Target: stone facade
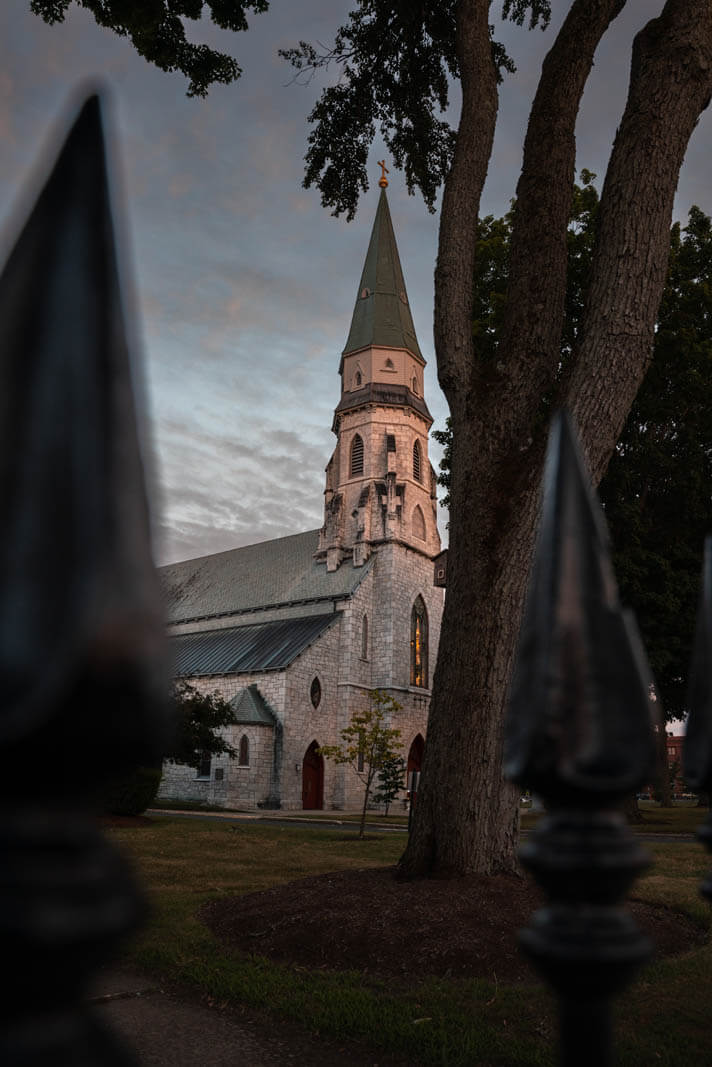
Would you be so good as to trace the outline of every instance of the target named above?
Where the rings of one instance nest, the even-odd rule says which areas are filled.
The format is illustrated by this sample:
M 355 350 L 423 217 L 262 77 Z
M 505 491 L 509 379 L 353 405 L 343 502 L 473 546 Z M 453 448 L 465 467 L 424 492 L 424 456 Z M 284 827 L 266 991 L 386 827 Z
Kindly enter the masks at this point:
M 313 548 L 306 558 L 307 534 L 165 568 L 170 595 L 170 633 L 183 645 L 183 676 L 203 692 L 217 691 L 228 700 L 238 699 L 248 686 L 256 686 L 267 709 L 261 721 L 239 721 L 226 732 L 235 749 L 242 747 L 243 759 L 213 758 L 209 773 L 167 764 L 160 796 L 238 809 L 315 806 L 328 809 L 359 808 L 364 787 L 351 768 L 320 761 L 315 748 L 340 743 L 342 730 L 367 703 L 371 689 L 384 690 L 401 705 L 390 724 L 401 729 L 403 757 L 422 748 L 439 637 L 444 591 L 433 584 L 434 558 L 440 553 L 435 475 L 428 458 L 428 433 L 432 422 L 423 395 L 423 359 L 416 340 L 384 191 L 381 196 L 346 347 L 340 364 L 341 397 L 333 419 L 337 445 L 326 469 L 323 527 L 314 533 Z M 260 586 L 258 570 L 264 564 L 264 597 L 244 590 Z
M 367 702 L 370 689 L 386 690 L 401 706 L 391 724 L 401 729 L 404 759 L 417 735 L 425 736 L 431 688 L 410 686 L 410 623 L 414 601 L 421 595 L 427 607 L 429 667 L 432 673 L 439 637 L 443 593 L 432 585 L 432 561 L 400 543 L 380 546 L 369 572 L 348 601 L 339 603 L 338 621 L 284 670 L 192 677 L 188 681 L 203 693 L 217 692 L 229 701 L 248 685 L 256 684 L 281 725 L 281 745 L 275 754 L 275 729 L 264 725 L 239 724 L 226 730 L 227 739 L 238 750 L 241 736 L 248 736 L 250 759 L 246 768 L 222 755 L 213 759 L 209 777 L 200 777 L 194 768 L 166 764 L 160 798 L 243 810 L 264 807 L 274 792 L 277 777 L 279 805 L 286 810 L 302 808 L 302 764 L 309 744 L 338 745 L 341 731 Z M 350 768 L 326 762 L 324 768 L 324 808 L 337 809 L 358 807 L 363 797 L 360 780 Z M 317 708 L 312 705 L 311 686 L 316 677 L 321 693 Z M 210 630 L 208 621 L 202 621 L 200 633 Z M 368 630 L 364 648 L 363 638 L 364 618 Z

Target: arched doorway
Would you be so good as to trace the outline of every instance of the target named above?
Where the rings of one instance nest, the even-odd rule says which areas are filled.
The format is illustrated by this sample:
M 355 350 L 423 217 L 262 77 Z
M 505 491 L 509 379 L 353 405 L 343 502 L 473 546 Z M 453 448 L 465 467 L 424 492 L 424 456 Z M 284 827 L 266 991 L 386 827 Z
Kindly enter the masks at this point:
M 324 761 L 318 750 L 318 741 L 313 741 L 307 749 L 303 758 L 302 779 L 302 805 L 303 809 L 319 810 L 323 809 L 324 776 Z
M 415 803 L 417 795 L 424 750 L 424 737 L 419 733 L 414 739 L 410 747 L 407 762 L 407 770 L 406 785 L 411 811 Z
M 424 739 L 422 735 L 417 734 L 410 747 L 407 763 L 407 769 L 408 777 L 414 771 L 420 773 L 422 766 L 422 762 L 424 750 Z

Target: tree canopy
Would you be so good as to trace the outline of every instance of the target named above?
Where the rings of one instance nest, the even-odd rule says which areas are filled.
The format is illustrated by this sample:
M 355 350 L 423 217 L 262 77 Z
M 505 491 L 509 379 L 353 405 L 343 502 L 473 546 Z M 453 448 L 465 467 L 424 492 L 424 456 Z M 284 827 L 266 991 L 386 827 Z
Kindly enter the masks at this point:
M 671 254 L 668 275 L 655 331 L 653 360 L 633 405 L 599 491 L 611 534 L 615 567 L 622 598 L 636 613 L 667 718 L 683 716 L 704 538 L 712 526 L 712 220 L 697 207 L 692 207 L 686 228 L 675 222 L 671 230 Z M 506 302 L 512 215 L 485 218 L 478 223 L 473 330 L 478 346 L 496 354 Z M 569 230 L 566 308 L 561 341 L 562 370 L 574 349 L 581 324 L 595 238 L 599 200 L 592 173 L 583 169 L 580 184 L 575 185 Z M 439 483 L 449 487 L 452 434 L 449 425 L 433 434 L 444 446 Z
M 211 85 L 218 83 L 228 84 L 238 79 L 243 71 L 235 59 L 204 44 L 192 44 L 186 37 L 184 20 L 199 21 L 205 11 L 219 28 L 237 32 L 248 30 L 247 12 L 263 13 L 269 8 L 269 0 L 155 0 L 148 3 L 144 0 L 75 0 L 79 5 L 91 12 L 99 25 L 129 39 L 137 52 L 149 62 L 166 72 L 180 71 L 189 79 L 188 96 L 206 96 Z M 61 23 L 74 0 L 31 0 L 31 10 L 49 24 Z
M 457 47 L 456 0 L 419 4 L 362 0 L 337 32 L 333 47 L 325 48 L 301 40 L 297 46 L 279 51 L 301 77 L 311 77 L 316 71 L 339 65 L 339 83 L 324 90 L 308 119 L 315 127 L 309 136 L 304 187 L 315 185 L 321 190 L 323 206 L 353 219 L 360 195 L 369 186 L 366 170 L 369 148 L 378 129 L 398 168 L 403 170 L 409 191 L 419 190 L 430 210 L 452 163 L 457 133 L 446 117 L 438 117 L 448 109 L 451 79 L 461 77 Z M 550 0 L 504 0 L 503 17 L 522 25 L 528 13 L 530 28 L 547 26 L 551 15 Z M 499 79 L 505 70 L 513 74 L 515 67 L 502 46 L 491 37 L 491 53 Z
M 218 693 L 204 694 L 185 681 L 178 681 L 173 685 L 172 704 L 175 717 L 172 743 L 164 757 L 168 762 L 177 763 L 197 768 L 206 754 L 214 755 L 225 754 L 232 759 L 237 755 L 236 749 L 218 732 L 235 721 L 231 706 Z
M 389 766 L 392 778 L 392 762 L 397 760 L 401 744 L 401 730 L 390 725 L 392 717 L 403 707 L 386 692 L 376 689 L 368 693 L 368 705 L 361 711 L 354 712 L 349 723 L 341 732 L 342 744 L 320 747 L 319 751 L 322 756 L 338 764 L 349 765 L 363 783 L 364 795 L 358 837 L 364 837 L 367 808 L 376 776 Z
M 615 566 L 623 599 L 635 609 L 666 716 L 681 717 L 686 713 L 687 679 L 695 622 L 704 537 L 712 528 L 712 219 L 694 206 L 683 230 L 678 222 L 672 227 L 670 268 L 657 322 L 653 360 L 633 407 L 599 490 L 612 536 Z

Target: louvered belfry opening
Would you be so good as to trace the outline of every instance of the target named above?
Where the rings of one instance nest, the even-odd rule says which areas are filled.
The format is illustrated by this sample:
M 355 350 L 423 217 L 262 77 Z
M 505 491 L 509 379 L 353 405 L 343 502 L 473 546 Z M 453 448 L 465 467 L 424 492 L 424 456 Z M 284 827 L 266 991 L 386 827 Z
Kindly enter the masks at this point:
M 416 481 L 421 482 L 422 480 L 422 472 L 421 453 L 420 442 L 416 440 L 413 446 L 413 476 Z
M 350 476 L 355 476 L 362 475 L 364 470 L 364 449 L 363 440 L 359 434 L 356 434 L 353 439 L 351 447 L 350 464 Z

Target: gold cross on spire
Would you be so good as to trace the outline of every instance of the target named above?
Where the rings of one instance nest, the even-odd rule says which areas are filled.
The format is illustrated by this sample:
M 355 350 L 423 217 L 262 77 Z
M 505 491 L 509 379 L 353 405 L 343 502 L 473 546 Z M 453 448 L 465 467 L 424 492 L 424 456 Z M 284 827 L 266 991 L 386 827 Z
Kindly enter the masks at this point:
M 377 161 L 382 171 L 381 176 L 378 183 L 380 188 L 386 188 L 389 183 L 385 176 L 389 171 L 385 164 L 385 161 Z

